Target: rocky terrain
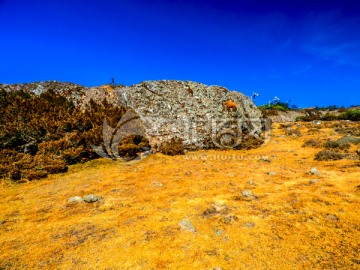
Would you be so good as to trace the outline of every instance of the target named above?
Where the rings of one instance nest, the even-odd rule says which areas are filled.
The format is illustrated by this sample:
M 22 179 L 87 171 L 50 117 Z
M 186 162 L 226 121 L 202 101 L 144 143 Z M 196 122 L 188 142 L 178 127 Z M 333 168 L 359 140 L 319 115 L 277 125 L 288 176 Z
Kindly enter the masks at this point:
M 255 137 L 259 140 L 263 129 L 263 121 L 261 113 L 252 102 L 250 98 L 239 92 L 232 92 L 223 87 L 217 86 L 208 86 L 198 83 L 186 81 L 167 81 L 150 81 L 130 86 L 104 86 L 87 88 L 76 84 L 55 82 L 43 82 L 27 84 L 5 85 L 0 85 L 0 89 L 8 91 L 17 91 L 21 90 L 39 95 L 51 89 L 72 101 L 78 106 L 85 106 L 91 99 L 97 102 L 105 99 L 111 104 L 128 108 L 133 110 L 135 114 L 139 116 L 147 137 L 153 150 L 157 149 L 162 142 L 169 141 L 173 138 L 179 138 L 187 149 L 201 149 L 214 147 L 233 147 L 250 137 Z M 224 101 L 231 101 L 237 104 L 236 108 L 228 108 L 224 105 Z M 118 129 L 123 128 L 118 125 Z M 142 135 L 142 131 L 137 131 Z

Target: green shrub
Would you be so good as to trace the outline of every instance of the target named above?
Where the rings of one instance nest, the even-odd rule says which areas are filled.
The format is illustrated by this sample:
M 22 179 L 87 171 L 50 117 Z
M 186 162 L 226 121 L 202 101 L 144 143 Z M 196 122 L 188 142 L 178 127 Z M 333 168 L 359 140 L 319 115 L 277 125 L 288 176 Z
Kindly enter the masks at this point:
M 337 120 L 337 116 L 336 115 L 327 113 L 327 114 L 324 115 L 321 119 L 321 120 L 326 121 L 332 121 Z
M 344 143 L 336 141 L 331 141 L 331 140 L 327 142 L 324 145 L 325 148 L 329 149 L 333 149 L 337 148 L 342 150 L 346 150 L 350 148 L 350 144 L 348 143 Z

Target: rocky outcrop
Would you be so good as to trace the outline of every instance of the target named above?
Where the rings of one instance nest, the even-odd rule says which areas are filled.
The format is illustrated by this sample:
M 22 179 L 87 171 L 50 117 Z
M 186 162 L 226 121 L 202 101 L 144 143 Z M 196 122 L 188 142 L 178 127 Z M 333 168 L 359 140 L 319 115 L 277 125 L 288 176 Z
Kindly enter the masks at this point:
M 107 86 L 86 88 L 75 84 L 52 82 L 45 82 L 20 85 L 0 85 L 0 87 L 8 91 L 17 90 L 23 90 L 38 94 L 51 89 L 60 93 L 73 101 L 79 106 L 83 106 L 91 100 L 98 101 L 105 99 L 111 103 L 131 109 L 140 117 L 136 120 L 141 122 L 145 129 L 145 136 L 149 139 L 151 147 L 156 150 L 161 143 L 175 137 L 181 139 L 185 147 L 189 149 L 200 149 L 212 147 L 235 147 L 242 141 L 254 136 L 259 139 L 262 132 L 262 114 L 253 103 L 250 98 L 239 92 L 229 90 L 219 86 L 207 86 L 203 84 L 187 81 L 149 81 L 127 87 L 123 86 Z M 237 105 L 229 107 L 223 103 L 230 100 Z

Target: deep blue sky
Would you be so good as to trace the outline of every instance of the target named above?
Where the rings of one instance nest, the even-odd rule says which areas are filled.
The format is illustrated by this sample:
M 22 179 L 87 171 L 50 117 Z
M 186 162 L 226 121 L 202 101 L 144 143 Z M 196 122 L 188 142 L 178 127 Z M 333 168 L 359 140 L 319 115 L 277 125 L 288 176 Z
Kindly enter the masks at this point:
M 253 91 L 260 93 L 257 104 L 264 104 L 277 95 L 283 102 L 291 99 L 294 104 L 301 106 L 326 105 L 345 105 L 360 104 L 360 1 L 275 1 L 188 0 L 176 1 L 154 0 L 85 1 L 53 0 L 0 0 L 0 83 L 18 83 L 48 80 L 68 81 L 88 86 L 109 83 L 114 76 L 116 82 L 128 85 L 147 80 L 170 79 L 189 80 L 211 85 L 216 84 L 251 95 Z

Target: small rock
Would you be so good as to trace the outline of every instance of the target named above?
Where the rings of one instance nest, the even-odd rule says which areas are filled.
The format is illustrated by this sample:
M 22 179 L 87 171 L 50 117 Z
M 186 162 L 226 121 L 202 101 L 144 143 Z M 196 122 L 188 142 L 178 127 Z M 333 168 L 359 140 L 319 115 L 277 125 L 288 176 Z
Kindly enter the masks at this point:
M 252 222 L 247 222 L 243 224 L 244 227 L 249 228 L 254 228 L 255 226 L 256 225 Z
M 313 179 L 309 181 L 309 184 L 315 184 L 319 182 L 317 179 Z
M 309 173 L 313 175 L 318 175 L 321 173 L 316 169 L 318 168 L 314 167 L 310 169 Z
M 238 219 L 238 217 L 233 215 L 229 215 L 229 216 L 224 217 L 221 219 L 224 224 L 229 224 L 233 222 L 233 221 L 237 221 Z
M 222 270 L 222 268 L 220 267 L 215 267 L 213 268 L 208 269 L 210 270 Z
M 190 220 L 186 219 L 183 220 L 179 222 L 179 227 L 180 225 L 181 230 L 192 232 L 196 233 L 195 232 L 197 231 L 195 227 L 193 225 Z
M 164 184 L 163 184 L 159 182 L 156 181 L 152 183 L 151 186 L 156 188 L 157 187 L 164 187 Z
M 84 202 L 84 199 L 81 197 L 79 196 L 75 196 L 68 199 L 69 204 L 70 203 L 79 203 Z
M 242 196 L 248 199 L 256 199 L 256 195 L 255 197 L 252 192 L 248 190 L 244 190 L 243 192 L 242 190 Z
M 192 172 L 190 171 L 188 171 L 184 174 L 187 176 L 191 176 L 192 174 Z
M 83 198 L 84 201 L 88 203 L 92 203 L 98 201 L 99 199 L 100 198 L 92 194 L 90 194 L 86 196 Z
M 277 175 L 276 174 L 276 172 L 268 172 L 268 175 L 273 176 Z
M 224 231 L 220 229 L 217 229 L 215 232 L 216 235 L 219 236 L 223 235 L 224 233 Z
M 248 183 L 250 185 L 254 185 L 255 186 L 256 185 L 254 181 L 253 180 L 249 180 Z
M 270 163 L 271 162 L 269 158 L 270 157 L 264 156 L 263 157 L 262 156 L 260 160 L 265 162 L 269 162 Z
M 250 197 L 254 196 L 251 191 L 247 190 L 243 190 L 245 191 L 242 191 L 242 195 L 246 197 Z
M 327 214 L 326 216 L 326 220 L 335 221 L 339 221 L 339 218 L 336 216 L 331 214 Z

